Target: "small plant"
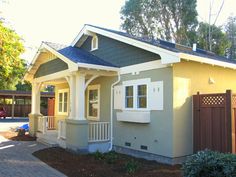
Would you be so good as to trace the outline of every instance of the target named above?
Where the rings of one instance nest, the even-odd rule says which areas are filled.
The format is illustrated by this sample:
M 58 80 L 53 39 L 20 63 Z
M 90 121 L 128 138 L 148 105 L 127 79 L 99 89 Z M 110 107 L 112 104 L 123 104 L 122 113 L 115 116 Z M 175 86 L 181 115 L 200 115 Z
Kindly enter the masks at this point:
M 94 154 L 93 153 L 94 157 L 96 160 L 100 160 L 104 159 L 104 154 L 98 151 L 97 150 Z
M 138 162 L 132 159 L 130 160 L 126 163 L 125 163 L 124 167 L 127 173 L 132 174 L 136 172 L 139 168 L 140 166 Z
M 117 160 L 118 159 L 118 155 L 113 151 L 111 151 L 105 154 L 105 159 L 106 163 L 110 164 L 114 164 Z
M 183 164 L 183 171 L 184 177 L 235 177 L 236 175 L 236 155 L 232 154 L 227 154 L 206 150 L 204 151 L 200 151 L 197 153 L 187 158 L 187 159 Z

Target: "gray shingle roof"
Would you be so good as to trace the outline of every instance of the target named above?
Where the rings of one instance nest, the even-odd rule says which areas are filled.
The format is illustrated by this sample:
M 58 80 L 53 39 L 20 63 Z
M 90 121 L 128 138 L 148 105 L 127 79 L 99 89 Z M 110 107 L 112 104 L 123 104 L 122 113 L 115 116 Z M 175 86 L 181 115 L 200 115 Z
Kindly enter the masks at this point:
M 77 47 L 67 46 L 60 44 L 58 44 L 50 42 L 42 42 L 44 43 L 52 48 L 67 58 L 76 63 L 82 63 L 98 65 L 106 66 L 111 67 L 116 67 L 116 66 L 106 61 L 105 61 L 98 57 L 84 50 Z

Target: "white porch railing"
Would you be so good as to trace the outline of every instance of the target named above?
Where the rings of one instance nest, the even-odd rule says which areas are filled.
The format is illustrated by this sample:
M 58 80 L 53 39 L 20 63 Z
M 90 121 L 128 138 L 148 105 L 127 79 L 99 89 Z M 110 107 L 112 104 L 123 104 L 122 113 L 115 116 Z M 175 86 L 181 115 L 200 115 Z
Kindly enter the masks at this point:
M 109 141 L 110 139 L 110 123 L 108 122 L 90 122 L 89 125 L 89 140 L 87 141 L 92 142 L 98 142 Z
M 59 120 L 58 123 L 58 139 L 66 139 L 66 124 L 65 120 Z
M 45 134 L 47 130 L 54 130 L 55 128 L 55 117 L 53 116 L 41 116 L 39 117 L 38 118 L 38 131 L 43 132 L 41 133 Z

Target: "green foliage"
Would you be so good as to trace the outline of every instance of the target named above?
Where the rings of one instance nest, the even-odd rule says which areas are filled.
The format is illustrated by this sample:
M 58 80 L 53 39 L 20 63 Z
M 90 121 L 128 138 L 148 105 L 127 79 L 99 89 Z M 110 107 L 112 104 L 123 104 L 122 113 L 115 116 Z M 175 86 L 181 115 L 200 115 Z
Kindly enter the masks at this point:
M 140 164 L 136 161 L 132 159 L 130 160 L 126 163 L 125 162 L 124 169 L 125 169 L 127 173 L 132 174 L 136 172 L 140 167 Z
M 211 51 L 217 54 L 218 55 L 224 56 L 225 54 L 226 49 L 230 46 L 230 43 L 227 38 L 226 34 L 222 32 L 221 28 L 214 25 L 211 25 L 211 37 L 212 49 Z M 201 22 L 199 25 L 197 33 L 198 48 L 201 48 L 206 50 L 210 50 L 209 46 L 209 24 Z
M 104 158 L 104 154 L 98 151 L 94 152 L 96 153 L 93 153 L 94 158 L 97 160 L 103 160 Z
M 113 152 L 115 151 L 111 151 L 105 154 L 105 159 L 106 163 L 111 164 L 113 164 L 117 161 L 118 157 L 117 153 Z
M 21 91 L 31 91 L 32 87 L 30 82 L 26 81 L 25 80 L 22 84 L 22 82 L 17 82 L 19 83 L 15 86 L 16 88 L 16 90 Z
M 232 16 L 228 18 L 227 23 L 225 26 L 226 36 L 227 34 L 227 39 L 228 39 L 230 43 L 229 52 L 228 50 L 228 55 L 227 57 L 232 59 L 236 59 L 236 16 Z
M 203 151 L 200 151 L 197 153 L 189 157 L 183 165 L 183 169 L 184 177 L 235 177 L 236 175 L 236 155 L 232 154 L 226 154 L 207 150 Z
M 194 32 L 198 23 L 197 19 L 196 0 L 128 0 L 125 4 L 121 9 L 121 18 L 123 21 L 121 27 L 130 34 L 136 36 L 147 37 L 152 39 L 161 38 L 169 41 L 173 40 L 177 43 L 188 45 L 192 44 L 195 38 Z
M 2 22 L 0 22 L 0 84 L 0 89 L 14 89 L 14 87 L 19 80 L 21 80 L 25 71 L 26 65 L 24 61 L 20 57 L 20 55 L 24 52 L 24 48 L 20 37 L 12 30 L 4 26 Z

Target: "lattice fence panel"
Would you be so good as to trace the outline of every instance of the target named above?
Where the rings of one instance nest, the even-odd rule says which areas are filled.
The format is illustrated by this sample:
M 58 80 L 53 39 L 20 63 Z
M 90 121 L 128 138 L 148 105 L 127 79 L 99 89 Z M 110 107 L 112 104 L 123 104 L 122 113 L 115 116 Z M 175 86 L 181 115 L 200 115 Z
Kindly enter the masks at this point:
M 224 107 L 226 103 L 226 98 L 225 94 L 221 94 L 217 95 L 201 95 L 201 106 L 206 107 Z
M 232 104 L 233 108 L 236 108 L 236 95 L 233 95 L 232 98 Z

